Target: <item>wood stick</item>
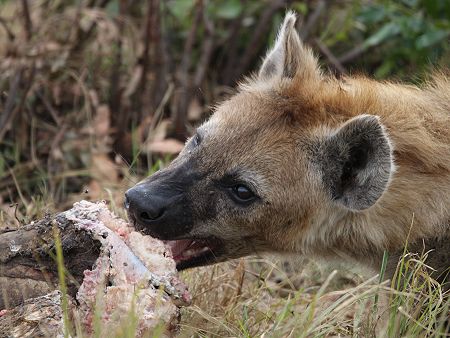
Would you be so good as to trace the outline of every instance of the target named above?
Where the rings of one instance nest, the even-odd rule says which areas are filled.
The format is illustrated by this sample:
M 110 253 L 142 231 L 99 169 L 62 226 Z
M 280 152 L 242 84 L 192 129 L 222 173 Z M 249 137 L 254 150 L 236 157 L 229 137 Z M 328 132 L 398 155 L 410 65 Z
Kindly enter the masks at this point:
M 99 254 L 100 243 L 92 238 L 85 232 L 77 229 L 71 221 L 67 220 L 63 214 L 52 216 L 48 215 L 41 220 L 15 230 L 8 229 L 0 233 L 0 288 L 3 293 L 0 297 L 0 309 L 13 307 L 22 303 L 26 299 L 41 296 L 57 289 L 58 285 L 57 265 L 55 259 L 55 244 L 52 230 L 55 225 L 60 229 L 62 246 L 65 258 L 66 275 L 70 276 L 67 280 L 69 294 L 74 296 L 83 278 L 83 271 L 92 267 Z

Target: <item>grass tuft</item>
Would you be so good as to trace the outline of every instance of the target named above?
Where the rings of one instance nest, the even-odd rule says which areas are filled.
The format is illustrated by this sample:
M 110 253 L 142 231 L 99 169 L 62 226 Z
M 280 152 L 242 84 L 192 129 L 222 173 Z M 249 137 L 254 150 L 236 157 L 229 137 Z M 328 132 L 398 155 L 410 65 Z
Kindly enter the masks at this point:
M 61 299 L 63 315 L 64 331 L 64 338 L 71 336 L 69 329 L 71 326 L 69 313 L 67 288 L 66 281 L 64 260 L 61 240 L 57 223 L 54 220 L 53 224 L 53 231 L 55 243 L 57 269 L 58 273 L 59 289 L 61 292 Z

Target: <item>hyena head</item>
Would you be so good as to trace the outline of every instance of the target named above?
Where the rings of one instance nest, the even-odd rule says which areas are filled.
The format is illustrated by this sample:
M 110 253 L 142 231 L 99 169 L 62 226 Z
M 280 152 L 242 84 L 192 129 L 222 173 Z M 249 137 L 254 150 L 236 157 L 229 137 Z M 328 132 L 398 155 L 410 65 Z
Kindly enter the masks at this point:
M 288 13 L 282 25 L 275 45 L 267 55 L 258 74 L 240 86 L 238 93 L 218 106 L 210 119 L 200 127 L 176 159 L 165 169 L 159 171 L 126 192 L 126 204 L 130 217 L 141 231 L 169 242 L 179 269 L 208 264 L 259 252 L 301 252 L 317 245 L 324 224 L 347 213 L 360 212 L 374 205 L 386 189 L 392 171 L 391 146 L 383 127 L 376 116 L 353 112 L 350 99 L 331 99 L 330 92 L 344 92 L 321 74 L 313 54 L 302 44 L 294 27 L 296 15 Z

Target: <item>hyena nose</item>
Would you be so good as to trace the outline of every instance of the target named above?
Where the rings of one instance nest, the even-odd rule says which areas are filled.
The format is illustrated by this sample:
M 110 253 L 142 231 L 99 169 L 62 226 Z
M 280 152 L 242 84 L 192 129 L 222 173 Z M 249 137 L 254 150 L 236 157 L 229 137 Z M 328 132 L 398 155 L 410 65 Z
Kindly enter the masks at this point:
M 128 190 L 125 195 L 125 206 L 131 219 L 134 221 L 136 229 L 157 238 L 168 240 L 175 239 L 184 236 L 189 233 L 193 226 L 193 215 L 191 209 L 191 202 L 188 194 L 179 187 L 183 185 L 178 181 L 174 181 L 172 176 L 165 180 L 161 175 L 150 177 L 150 178 L 143 182 Z
M 157 196 L 149 197 L 147 192 L 143 189 L 138 186 L 128 190 L 125 194 L 125 207 L 128 211 L 135 219 L 139 223 L 144 225 L 148 225 L 162 217 L 167 207 L 165 201 Z

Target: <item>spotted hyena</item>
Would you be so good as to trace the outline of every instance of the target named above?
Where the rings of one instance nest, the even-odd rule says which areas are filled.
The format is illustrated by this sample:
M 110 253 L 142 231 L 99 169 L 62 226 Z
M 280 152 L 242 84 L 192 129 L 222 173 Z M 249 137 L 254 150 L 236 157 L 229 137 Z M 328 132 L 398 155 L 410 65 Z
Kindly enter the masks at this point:
M 301 41 L 294 27 L 295 14 L 287 13 L 273 48 L 267 54 L 258 73 L 241 84 L 236 94 L 218 106 L 209 120 L 198 128 L 181 153 L 167 168 L 156 173 L 126 192 L 126 203 L 131 217 L 143 232 L 171 242 L 178 268 L 183 269 L 222 261 L 260 252 L 295 253 L 301 255 L 352 259 L 375 269 L 379 269 L 384 250 L 392 257 L 390 269 L 407 241 L 413 250 L 433 249 L 428 262 L 443 273 L 450 265 L 450 78 L 444 74 L 436 75 L 422 87 L 375 81 L 362 76 L 337 78 L 321 71 L 315 56 Z

